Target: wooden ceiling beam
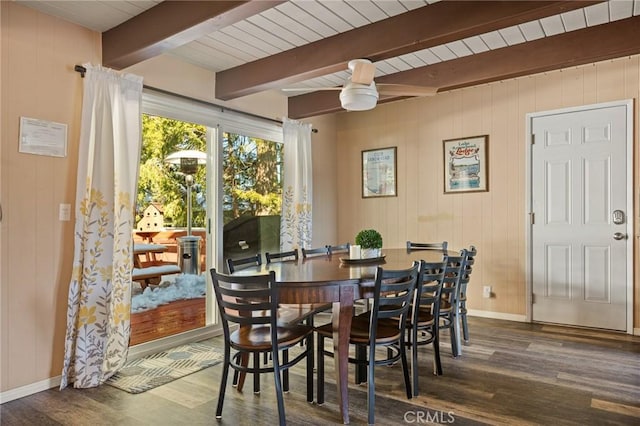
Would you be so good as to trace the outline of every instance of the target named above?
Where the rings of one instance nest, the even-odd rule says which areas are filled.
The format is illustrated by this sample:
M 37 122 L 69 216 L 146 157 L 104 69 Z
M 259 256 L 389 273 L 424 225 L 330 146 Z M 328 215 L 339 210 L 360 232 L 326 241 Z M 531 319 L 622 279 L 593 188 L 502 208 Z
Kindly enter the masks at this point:
M 102 34 L 103 64 L 114 69 L 122 69 L 163 53 L 254 15 L 284 2 L 283 0 L 256 0 L 252 1 L 164 1 Z
M 465 87 L 575 66 L 632 55 L 640 54 L 640 15 L 630 18 L 557 35 L 461 58 L 384 76 L 376 79 L 377 83 L 395 83 L 438 87 L 440 92 Z M 308 94 L 290 97 L 288 103 L 288 117 L 298 119 L 334 112 L 342 111 L 337 92 L 315 92 Z M 389 102 L 403 97 L 386 97 L 378 103 Z
M 347 69 L 348 61 L 355 58 L 368 58 L 374 62 L 515 25 L 577 9 L 602 1 L 443 1 L 413 10 L 381 21 L 345 32 L 220 72 L 216 73 L 216 99 L 228 100 Z

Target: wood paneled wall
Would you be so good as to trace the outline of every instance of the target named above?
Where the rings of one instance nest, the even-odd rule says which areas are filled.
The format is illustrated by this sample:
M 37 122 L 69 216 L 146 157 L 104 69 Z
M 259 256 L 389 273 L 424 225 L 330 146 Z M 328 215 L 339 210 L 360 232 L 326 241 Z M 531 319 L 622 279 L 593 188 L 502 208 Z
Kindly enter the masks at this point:
M 479 252 L 469 293 L 469 308 L 480 314 L 513 319 L 523 319 L 526 312 L 526 244 L 525 237 L 527 220 L 525 159 L 527 154 L 526 113 L 625 99 L 635 99 L 635 143 L 638 141 L 638 101 L 640 94 L 640 56 L 626 58 L 448 92 L 429 98 L 415 98 L 388 104 L 382 104 L 368 112 L 345 112 L 337 114 L 338 170 L 339 181 L 338 194 L 338 238 L 352 241 L 361 228 L 376 228 L 382 232 L 385 247 L 403 247 L 406 240 L 427 241 L 449 241 L 450 246 L 456 249 L 476 245 Z M 443 194 L 443 140 L 485 134 L 489 136 L 489 191 L 483 193 Z M 398 146 L 397 170 L 398 197 L 361 199 L 361 150 Z M 640 325 L 639 290 L 635 279 L 635 329 Z M 481 298 L 483 285 L 492 285 L 494 297 L 487 299 Z M 634 181 L 638 182 L 637 147 L 634 151 L 636 169 Z M 635 227 L 637 236 L 638 207 L 636 203 Z

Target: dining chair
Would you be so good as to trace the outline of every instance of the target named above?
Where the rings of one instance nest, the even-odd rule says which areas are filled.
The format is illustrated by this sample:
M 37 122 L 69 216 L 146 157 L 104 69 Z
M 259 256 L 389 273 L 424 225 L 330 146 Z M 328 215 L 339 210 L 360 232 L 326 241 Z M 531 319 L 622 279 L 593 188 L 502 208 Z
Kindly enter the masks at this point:
M 324 246 L 322 247 L 312 248 L 310 249 L 302 248 L 301 251 L 303 259 L 306 259 L 307 257 L 318 256 L 327 256 L 330 254 L 328 246 Z
M 448 246 L 448 242 L 446 241 L 441 242 L 437 243 L 420 243 L 408 241 L 406 243 L 407 250 L 411 251 L 412 250 L 441 250 L 446 253 Z
M 419 396 L 419 387 L 418 346 L 432 345 L 433 359 L 433 375 L 442 375 L 442 367 L 439 348 L 439 325 L 438 318 L 440 310 L 440 303 L 445 271 L 448 260 L 446 254 L 441 262 L 429 262 L 421 261 L 420 270 L 414 300 L 412 304 L 411 313 L 404 325 L 411 331 L 407 341 L 411 345 L 412 353 L 411 369 L 413 378 L 412 382 L 413 396 Z
M 234 273 L 237 267 L 240 266 L 248 267 L 250 265 L 258 266 L 262 265 L 262 257 L 260 253 L 256 254 L 256 255 L 248 257 L 232 259 L 233 258 L 227 258 L 226 262 L 229 273 L 230 274 Z
M 467 310 L 466 306 L 467 298 L 467 289 L 474 263 L 475 263 L 475 257 L 477 254 L 477 250 L 475 246 L 471 245 L 467 252 L 465 265 L 465 269 L 462 275 L 460 283 L 459 311 L 459 315 L 462 323 L 462 328 L 463 338 L 465 342 L 469 342 L 469 337 L 467 317 Z
M 350 249 L 350 244 L 348 241 L 347 243 L 339 245 L 328 245 L 329 255 L 331 255 L 334 253 L 344 253 L 344 252 L 348 253 Z
M 367 392 L 368 424 L 374 424 L 375 418 L 375 391 L 374 370 L 377 365 L 391 365 L 401 361 L 404 381 L 407 398 L 412 399 L 411 386 L 405 344 L 405 337 L 406 328 L 400 325 L 405 323 L 412 301 L 421 263 L 416 260 L 411 268 L 402 270 L 386 270 L 380 267 L 376 267 L 375 280 L 373 291 L 373 305 L 370 311 L 354 317 L 352 321 L 349 337 L 349 343 L 355 345 L 356 353 L 356 358 L 349 358 L 349 362 L 356 364 L 356 368 L 363 366 L 367 366 Z M 324 349 L 324 339 L 333 337 L 333 328 L 331 323 L 316 328 L 318 342 L 317 353 L 318 357 L 317 368 L 317 404 L 324 404 L 324 355 L 333 357 L 333 352 Z M 386 348 L 391 350 L 384 359 L 376 358 L 376 348 Z M 393 319 L 398 317 L 399 321 Z
M 280 426 L 284 426 L 286 422 L 283 394 L 288 388 L 282 377 L 290 368 L 306 358 L 307 401 L 313 402 L 313 377 L 314 355 L 313 327 L 299 324 L 285 326 L 278 323 L 278 294 L 274 270 L 267 274 L 248 276 L 234 276 L 217 273 L 213 267 L 211 273 L 215 295 L 221 317 L 224 337 L 224 360 L 216 413 L 216 418 L 221 419 L 228 376 L 229 366 L 236 371 L 254 374 L 254 382 L 262 373 L 273 373 Z M 260 366 L 258 362 L 259 356 L 255 356 L 253 367 L 249 366 L 242 355 L 266 353 L 271 355 L 271 365 Z M 305 350 L 290 360 L 286 357 L 288 349 L 301 342 L 305 343 Z M 282 364 L 280 360 L 280 352 L 283 352 Z M 231 349 L 235 352 L 232 356 Z
M 268 264 L 274 261 L 286 261 L 293 260 L 297 261 L 299 257 L 298 250 L 294 248 L 293 250 L 287 251 L 282 252 L 272 253 L 267 252 L 265 255 L 266 259 L 266 263 Z
M 462 354 L 460 336 L 459 306 L 460 288 L 460 284 L 466 263 L 466 255 L 467 249 L 462 249 L 459 256 L 447 256 L 447 264 L 444 275 L 439 316 L 439 330 L 448 329 L 449 331 L 451 343 L 451 351 L 454 358 Z

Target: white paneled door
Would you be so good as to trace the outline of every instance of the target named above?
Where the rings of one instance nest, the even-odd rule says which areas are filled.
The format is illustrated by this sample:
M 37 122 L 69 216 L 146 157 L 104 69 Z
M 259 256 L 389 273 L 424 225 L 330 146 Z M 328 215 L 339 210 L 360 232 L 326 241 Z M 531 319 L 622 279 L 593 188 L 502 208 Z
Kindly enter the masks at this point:
M 530 123 L 533 136 L 531 150 L 531 198 L 532 213 L 531 240 L 532 319 L 536 321 L 626 331 L 627 325 L 629 267 L 628 220 L 630 200 L 628 173 L 628 110 L 633 105 L 626 103 L 612 103 L 533 116 Z

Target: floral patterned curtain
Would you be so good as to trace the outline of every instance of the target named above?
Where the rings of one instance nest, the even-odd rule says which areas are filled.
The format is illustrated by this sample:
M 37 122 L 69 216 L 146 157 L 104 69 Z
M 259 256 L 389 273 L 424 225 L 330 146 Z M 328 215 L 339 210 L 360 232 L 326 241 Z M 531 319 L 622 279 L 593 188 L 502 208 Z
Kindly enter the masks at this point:
M 99 66 L 85 65 L 84 91 L 77 177 L 74 261 L 69 291 L 65 351 L 61 389 L 72 383 L 77 388 L 95 387 L 101 384 L 117 371 L 126 361 L 130 332 L 130 319 L 132 256 L 132 231 L 134 227 L 134 209 L 141 141 L 141 109 L 142 77 L 121 73 Z
M 312 240 L 312 168 L 311 145 L 311 125 L 285 118 L 283 122 L 284 152 L 284 178 L 280 237 L 281 241 L 280 246 L 282 251 L 287 251 L 295 248 L 310 247 Z

